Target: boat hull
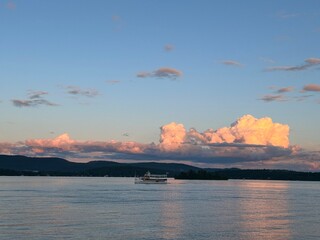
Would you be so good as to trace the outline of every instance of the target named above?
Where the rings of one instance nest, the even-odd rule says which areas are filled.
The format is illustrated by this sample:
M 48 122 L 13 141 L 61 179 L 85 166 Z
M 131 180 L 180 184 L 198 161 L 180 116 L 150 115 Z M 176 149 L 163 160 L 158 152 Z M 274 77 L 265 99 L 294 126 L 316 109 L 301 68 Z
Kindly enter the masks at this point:
M 167 184 L 167 180 L 147 180 L 139 179 L 135 179 L 135 184 Z

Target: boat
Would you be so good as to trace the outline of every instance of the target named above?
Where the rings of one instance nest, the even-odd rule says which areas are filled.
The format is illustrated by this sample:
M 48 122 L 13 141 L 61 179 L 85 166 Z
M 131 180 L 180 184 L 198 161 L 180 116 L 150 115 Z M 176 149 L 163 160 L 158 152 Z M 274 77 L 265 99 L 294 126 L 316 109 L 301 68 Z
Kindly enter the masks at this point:
M 145 173 L 143 177 L 135 177 L 135 184 L 166 184 L 167 182 L 167 174 L 160 175 L 152 174 L 149 171 Z

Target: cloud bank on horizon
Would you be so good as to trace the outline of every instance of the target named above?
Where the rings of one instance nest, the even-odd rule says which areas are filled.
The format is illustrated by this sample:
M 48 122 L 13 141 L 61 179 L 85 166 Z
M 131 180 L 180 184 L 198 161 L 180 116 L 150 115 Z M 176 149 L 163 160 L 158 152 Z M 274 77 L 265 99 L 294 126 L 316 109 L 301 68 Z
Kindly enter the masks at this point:
M 297 146 L 290 146 L 289 141 L 289 126 L 285 124 L 275 123 L 268 117 L 258 119 L 250 115 L 244 115 L 229 126 L 217 129 L 218 130 L 209 129 L 203 132 L 199 132 L 192 127 L 188 132 L 182 124 L 172 122 L 161 127 L 160 140 L 158 144 L 153 143 L 147 144 L 133 142 L 105 141 L 77 141 L 70 138 L 68 134 L 63 134 L 53 139 L 32 139 L 13 144 L 5 143 L 0 143 L 0 152 L 7 154 L 22 154 L 30 156 L 50 156 L 63 157 L 75 161 L 102 160 L 143 161 L 178 161 L 196 165 L 215 167 L 255 167 L 259 166 L 265 168 L 283 168 L 307 170 L 320 170 L 320 165 L 315 153 L 309 154 L 300 150 Z

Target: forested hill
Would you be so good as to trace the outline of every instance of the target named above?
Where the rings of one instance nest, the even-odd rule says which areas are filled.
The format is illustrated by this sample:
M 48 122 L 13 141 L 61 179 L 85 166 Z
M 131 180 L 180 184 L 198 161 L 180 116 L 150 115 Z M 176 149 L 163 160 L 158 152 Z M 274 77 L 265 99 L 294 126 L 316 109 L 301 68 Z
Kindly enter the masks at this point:
M 113 176 L 129 176 L 142 175 L 149 171 L 155 174 L 163 174 L 168 173 L 168 175 L 172 177 L 181 172 L 192 170 L 198 170 L 199 168 L 183 164 L 171 163 L 157 163 L 153 162 L 141 163 L 120 163 L 109 161 L 93 161 L 86 163 L 78 163 L 72 162 L 59 158 L 37 158 L 21 156 L 16 156 L 0 155 L 0 175 L 41 175 L 64 176 L 106 176 L 104 175 Z
M 286 170 L 268 170 L 264 169 L 248 170 L 237 169 L 233 168 L 229 169 L 210 169 L 212 168 L 203 169 L 184 164 L 174 163 L 142 162 L 144 163 L 121 163 L 110 161 L 93 161 L 86 163 L 78 163 L 72 162 L 59 158 L 35 158 L 23 156 L 18 156 L 0 155 L 0 175 L 9 176 L 7 175 L 17 176 L 22 175 L 39 176 L 44 176 L 48 175 L 53 176 L 102 176 L 127 177 L 140 176 L 149 171 L 154 174 L 163 174 L 167 173 L 170 178 L 178 175 L 183 172 L 204 170 L 208 172 L 216 172 L 221 176 L 230 179 L 247 179 L 270 180 L 290 180 L 313 181 L 320 181 L 320 173 L 288 171 Z

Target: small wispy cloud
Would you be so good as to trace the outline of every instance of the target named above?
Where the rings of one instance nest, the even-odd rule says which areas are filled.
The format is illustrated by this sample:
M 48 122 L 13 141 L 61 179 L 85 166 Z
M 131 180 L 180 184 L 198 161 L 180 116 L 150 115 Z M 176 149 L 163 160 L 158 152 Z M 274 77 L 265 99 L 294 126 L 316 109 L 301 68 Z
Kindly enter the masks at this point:
M 309 85 L 305 85 L 303 88 L 303 92 L 308 91 L 316 92 L 320 92 L 320 85 L 316 84 L 307 84 Z
M 27 99 L 12 99 L 11 101 L 15 107 L 34 107 L 42 105 L 51 106 L 58 106 L 58 104 L 56 104 L 45 99 L 44 96 L 49 94 L 47 93 L 49 92 L 41 91 L 29 91 Z
M 320 59 L 318 58 L 309 58 L 304 61 L 305 63 L 300 65 L 294 66 L 278 66 L 267 68 L 266 71 L 301 71 L 306 70 L 312 67 L 320 65 Z
M 281 88 L 276 91 L 278 93 L 283 93 L 290 92 L 294 91 L 294 88 L 290 86 L 288 87 Z
M 265 57 L 260 57 L 259 60 L 269 64 L 274 64 L 275 62 L 273 59 Z
M 294 99 L 298 102 L 300 102 L 304 101 L 309 98 L 313 96 L 314 95 L 304 95 L 300 96 L 296 96 L 292 98 Z
M 286 19 L 295 18 L 301 15 L 300 13 L 291 13 L 283 11 L 279 12 L 275 15 L 279 18 L 284 19 Z
M 283 95 L 279 94 L 278 95 L 274 95 L 268 94 L 270 95 L 266 95 L 259 99 L 260 100 L 267 102 L 271 102 L 275 101 L 280 102 L 286 101 L 286 100 Z
M 142 71 L 138 73 L 137 74 L 136 76 L 140 78 L 144 78 L 149 77 L 152 75 L 150 73 L 145 71 Z
M 291 94 L 289 95 L 285 95 L 288 93 L 295 92 L 295 88 L 291 86 L 279 88 L 274 86 L 268 88 L 271 89 L 274 94 L 269 94 L 265 95 L 261 98 L 258 100 L 262 100 L 266 102 L 274 102 L 279 101 L 277 102 L 292 101 L 301 102 L 306 100 L 314 96 L 313 94 L 295 95 L 295 96 Z M 312 84 L 308 84 L 310 85 L 305 85 L 302 90 L 296 92 L 302 93 L 309 92 L 320 92 L 320 85 Z
M 173 80 L 175 80 L 180 77 L 181 77 L 183 73 L 180 71 L 176 69 L 167 67 L 163 67 L 153 71 L 154 72 L 148 72 L 142 71 L 144 72 L 139 72 L 136 76 L 140 78 L 146 78 L 150 77 L 155 78 L 165 78 Z
M 117 32 L 122 30 L 123 26 L 123 18 L 122 20 L 121 16 L 117 15 L 113 15 L 112 14 L 111 19 L 114 25 L 114 31 L 116 31 Z
M 15 10 L 16 8 L 16 4 L 12 1 L 8 1 L 6 5 L 6 8 L 11 10 Z
M 107 80 L 106 83 L 108 84 L 115 85 L 113 84 L 118 84 L 122 81 L 118 80 Z
M 174 50 L 174 46 L 170 44 L 168 44 L 164 46 L 164 50 L 168 52 L 170 52 Z
M 243 67 L 244 65 L 237 61 L 231 60 L 225 60 L 221 62 L 221 63 L 225 65 L 239 67 Z
M 121 21 L 121 17 L 118 15 L 112 15 L 111 20 L 112 18 L 112 21 L 116 22 Z
M 95 89 L 81 89 L 80 87 L 74 86 L 67 86 L 66 89 L 68 94 L 76 96 L 81 96 L 88 97 L 90 98 L 95 97 L 99 95 L 99 92 Z
M 28 95 L 30 99 L 38 99 L 43 97 L 41 96 L 48 95 L 48 92 L 44 91 L 29 91 Z
M 320 59 L 318 58 L 309 58 L 305 60 L 306 62 L 312 65 L 316 64 L 320 64 Z

